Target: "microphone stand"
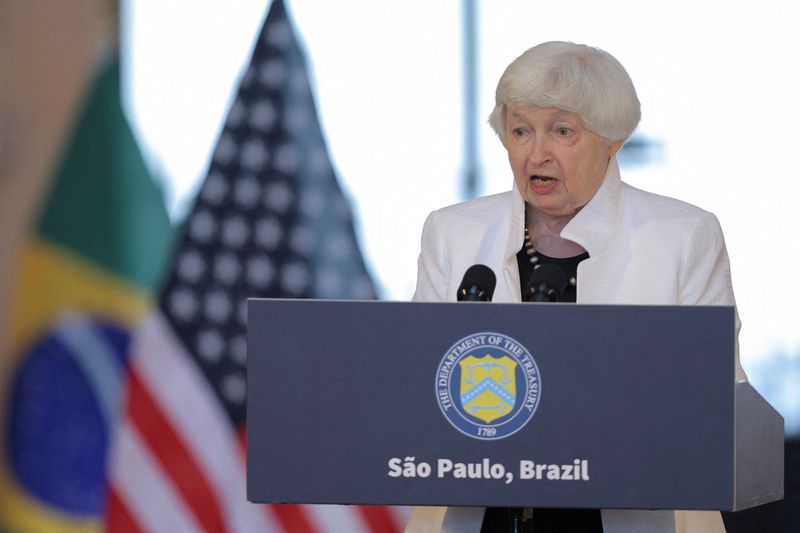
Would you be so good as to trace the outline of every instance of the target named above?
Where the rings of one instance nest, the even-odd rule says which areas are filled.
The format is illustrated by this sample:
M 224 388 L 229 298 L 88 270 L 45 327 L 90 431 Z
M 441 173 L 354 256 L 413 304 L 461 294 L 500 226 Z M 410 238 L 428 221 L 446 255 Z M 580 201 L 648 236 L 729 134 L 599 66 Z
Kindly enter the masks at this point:
M 555 267 L 549 265 L 539 272 L 534 272 L 523 294 L 523 301 L 543 303 L 558 302 L 566 284 L 567 280 L 563 273 Z M 533 533 L 533 521 L 527 522 L 524 515 L 525 508 L 509 508 L 509 533 Z

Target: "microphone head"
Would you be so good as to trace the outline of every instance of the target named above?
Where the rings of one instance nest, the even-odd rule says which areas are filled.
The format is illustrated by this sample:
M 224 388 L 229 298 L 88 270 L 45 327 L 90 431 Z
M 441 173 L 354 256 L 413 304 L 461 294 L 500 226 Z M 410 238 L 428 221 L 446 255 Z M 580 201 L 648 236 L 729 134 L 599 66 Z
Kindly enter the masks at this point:
M 467 269 L 457 292 L 457 301 L 491 301 L 496 285 L 496 277 L 491 268 L 481 264 L 476 264 Z
M 568 278 L 561 268 L 553 264 L 545 263 L 535 267 L 530 277 L 525 290 L 525 301 L 532 302 L 555 302 L 560 300 L 569 282 Z

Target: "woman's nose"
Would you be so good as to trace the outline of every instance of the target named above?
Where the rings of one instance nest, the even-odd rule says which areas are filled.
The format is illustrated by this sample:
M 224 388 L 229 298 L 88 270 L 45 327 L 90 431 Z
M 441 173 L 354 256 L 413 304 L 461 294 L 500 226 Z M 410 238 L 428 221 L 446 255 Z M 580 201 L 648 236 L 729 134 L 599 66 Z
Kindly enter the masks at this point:
M 550 146 L 546 136 L 538 136 L 533 138 L 528 156 L 529 161 L 537 166 L 550 160 L 551 154 Z

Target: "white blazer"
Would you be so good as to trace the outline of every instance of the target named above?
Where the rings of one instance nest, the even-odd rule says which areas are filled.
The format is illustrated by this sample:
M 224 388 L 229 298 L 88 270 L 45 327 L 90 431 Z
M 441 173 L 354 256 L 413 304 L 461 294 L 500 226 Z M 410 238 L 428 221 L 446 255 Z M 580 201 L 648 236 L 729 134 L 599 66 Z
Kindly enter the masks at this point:
M 602 184 L 592 199 L 563 229 L 561 236 L 582 246 L 591 256 L 578 265 L 577 303 L 676 305 L 735 305 L 728 256 L 719 222 L 713 214 L 681 201 L 636 189 L 621 181 L 617 161 L 612 158 Z M 456 293 L 466 270 L 474 264 L 486 264 L 496 273 L 497 281 L 493 302 L 521 302 L 520 283 L 516 255 L 523 245 L 525 203 L 515 184 L 512 191 L 476 199 L 441 209 L 430 214 L 424 225 L 414 300 L 432 302 L 456 301 Z M 602 510 L 604 533 L 648 532 L 652 533 L 725 532 L 719 512 L 677 511 Z M 415 508 L 406 531 L 479 531 L 483 512 L 476 508 Z M 738 362 L 738 341 L 736 347 L 736 379 L 747 379 Z M 737 314 L 736 323 L 737 338 L 740 325 Z

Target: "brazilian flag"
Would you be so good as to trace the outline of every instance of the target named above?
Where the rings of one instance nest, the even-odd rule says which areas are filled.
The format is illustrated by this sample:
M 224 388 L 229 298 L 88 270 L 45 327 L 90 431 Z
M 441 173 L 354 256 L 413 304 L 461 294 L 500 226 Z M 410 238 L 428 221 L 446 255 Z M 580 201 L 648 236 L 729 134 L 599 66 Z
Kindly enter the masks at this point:
M 0 303 L 6 309 L 0 327 L 7 327 L 0 386 L 2 437 L 0 464 L 0 530 L 27 532 L 100 531 L 105 503 L 106 465 L 112 429 L 118 417 L 131 331 L 149 308 L 167 258 L 172 231 L 160 191 L 152 182 L 121 107 L 119 65 L 115 58 L 100 69 L 77 119 L 50 186 L 20 256 L 11 302 Z

